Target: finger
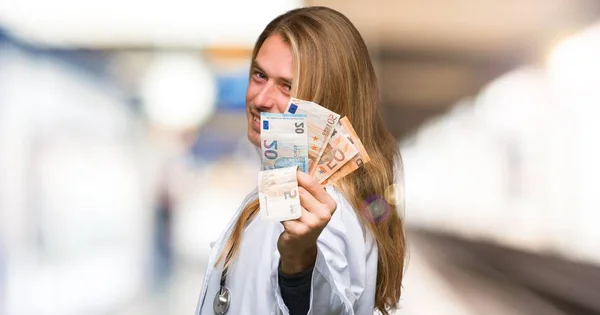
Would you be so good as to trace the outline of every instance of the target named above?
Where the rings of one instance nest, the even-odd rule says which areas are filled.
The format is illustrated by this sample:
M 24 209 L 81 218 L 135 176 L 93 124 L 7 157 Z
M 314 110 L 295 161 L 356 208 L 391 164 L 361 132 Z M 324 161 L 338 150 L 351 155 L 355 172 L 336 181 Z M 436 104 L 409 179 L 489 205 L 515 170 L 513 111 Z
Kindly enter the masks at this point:
M 281 222 L 283 226 L 285 231 L 291 235 L 298 236 L 308 233 L 308 226 L 305 222 L 312 220 L 308 218 L 315 216 L 302 207 L 301 217 L 297 219 L 285 221 Z
M 311 194 L 307 190 L 300 186 L 299 185 L 298 192 L 299 190 L 300 202 L 301 206 L 307 209 L 307 211 L 314 217 L 307 216 L 307 223 L 313 224 L 311 226 L 315 227 L 319 226 L 324 222 L 328 222 L 331 218 L 332 214 L 331 211 L 327 205 L 320 202 Z
M 300 204 L 303 208 L 312 213 L 320 211 L 320 208 L 324 205 L 318 200 L 309 192 L 303 187 L 299 185 L 298 189 Z
M 298 171 L 297 174 L 298 185 L 305 189 L 320 202 L 327 205 L 328 209 L 331 215 L 335 210 L 337 206 L 335 201 L 323 187 L 311 176 L 305 173 Z
M 282 224 L 286 233 L 290 236 L 295 239 L 304 237 L 310 234 L 319 233 L 326 225 L 328 221 L 324 221 L 315 215 L 305 210 L 300 219 L 295 220 L 283 221 Z
M 298 221 L 309 226 L 310 227 L 314 227 L 316 222 L 317 224 L 319 220 L 319 217 L 313 213 L 307 210 L 305 207 L 301 206 L 302 210 L 302 216 L 296 220 Z
M 290 222 L 298 222 L 303 223 L 307 222 L 307 218 L 313 217 L 314 215 L 315 214 L 311 214 L 305 207 L 301 206 L 301 214 L 299 218 L 290 220 L 282 221 L 280 221 L 284 226 Z

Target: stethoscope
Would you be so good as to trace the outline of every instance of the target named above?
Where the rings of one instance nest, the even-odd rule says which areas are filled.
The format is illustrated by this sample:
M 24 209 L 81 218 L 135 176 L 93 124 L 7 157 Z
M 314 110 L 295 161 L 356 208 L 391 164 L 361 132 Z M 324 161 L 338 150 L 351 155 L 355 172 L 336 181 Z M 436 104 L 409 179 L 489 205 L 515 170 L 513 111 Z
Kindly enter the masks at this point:
M 226 314 L 229 308 L 231 301 L 231 294 L 229 289 L 225 286 L 227 277 L 228 263 L 231 257 L 232 251 L 233 250 L 229 250 L 224 262 L 224 267 L 221 273 L 220 282 L 220 287 L 215 296 L 213 302 L 213 310 L 216 315 L 222 315 Z
M 222 315 L 226 314 L 230 306 L 231 300 L 231 294 L 229 289 L 225 286 L 227 277 L 227 273 L 229 265 L 228 264 L 234 251 L 230 248 L 228 252 L 224 261 L 224 267 L 221 273 L 220 282 L 220 287 L 215 296 L 213 302 L 213 310 L 216 315 Z
M 221 277 L 221 281 L 220 288 L 217 292 L 214 299 L 213 303 L 213 307 L 215 314 L 220 315 L 226 314 L 229 308 L 231 300 L 231 295 L 229 289 L 225 286 L 226 274 L 226 270 L 223 270 Z

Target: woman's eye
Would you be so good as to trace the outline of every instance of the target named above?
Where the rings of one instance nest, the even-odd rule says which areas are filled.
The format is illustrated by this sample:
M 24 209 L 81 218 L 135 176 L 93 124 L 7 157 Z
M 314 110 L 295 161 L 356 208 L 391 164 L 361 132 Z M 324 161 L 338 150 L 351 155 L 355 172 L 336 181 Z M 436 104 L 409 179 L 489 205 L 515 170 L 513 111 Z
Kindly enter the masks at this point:
M 262 72 L 258 71 L 255 71 L 254 74 L 255 77 L 259 79 L 266 79 L 266 74 L 265 76 Z

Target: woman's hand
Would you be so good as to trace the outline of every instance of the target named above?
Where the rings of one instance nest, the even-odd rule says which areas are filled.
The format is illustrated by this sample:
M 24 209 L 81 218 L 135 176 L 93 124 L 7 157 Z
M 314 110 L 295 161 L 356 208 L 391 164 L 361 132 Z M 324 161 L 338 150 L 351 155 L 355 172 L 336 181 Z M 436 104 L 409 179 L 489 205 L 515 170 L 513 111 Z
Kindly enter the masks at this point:
M 335 200 L 319 185 L 315 179 L 305 173 L 298 171 L 297 176 L 299 189 L 300 203 L 303 209 L 301 217 L 295 220 L 283 221 L 284 231 L 279 237 L 277 245 L 281 258 L 281 264 L 282 272 L 286 274 L 294 274 L 302 272 L 308 269 L 314 265 L 317 253 L 317 239 L 322 231 L 330 220 L 337 207 Z

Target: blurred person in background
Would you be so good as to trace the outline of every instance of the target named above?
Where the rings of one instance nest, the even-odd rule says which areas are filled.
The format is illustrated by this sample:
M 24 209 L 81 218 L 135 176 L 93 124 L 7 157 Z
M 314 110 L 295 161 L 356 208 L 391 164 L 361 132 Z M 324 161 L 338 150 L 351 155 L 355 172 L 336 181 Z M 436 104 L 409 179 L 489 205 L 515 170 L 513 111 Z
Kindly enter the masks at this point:
M 349 119 L 372 160 L 333 185 L 329 185 L 324 189 L 309 175 L 298 171 L 299 196 L 303 209 L 301 218 L 280 223 L 256 219 L 259 207 L 256 190 L 248 196 L 212 248 L 197 308 L 196 314 L 372 314 L 376 309 L 385 315 L 397 307 L 401 293 L 405 253 L 404 223 L 395 206 L 386 203 L 384 214 L 376 212 L 369 200 L 382 200 L 386 190 L 395 183 L 395 174 L 399 174 L 400 156 L 394 139 L 384 126 L 379 113 L 379 89 L 366 45 L 354 25 L 341 13 L 325 7 L 307 7 L 290 11 L 274 19 L 260 35 L 254 48 L 246 99 L 249 142 L 260 148 L 260 112 L 283 113 L 291 97 L 313 101 Z

